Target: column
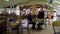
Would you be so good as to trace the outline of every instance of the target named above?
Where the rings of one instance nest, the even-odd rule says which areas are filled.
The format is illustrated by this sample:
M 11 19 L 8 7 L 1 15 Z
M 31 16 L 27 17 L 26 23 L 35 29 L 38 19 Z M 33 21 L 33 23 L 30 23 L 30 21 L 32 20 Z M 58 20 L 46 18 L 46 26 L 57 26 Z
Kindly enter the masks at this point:
M 37 14 L 36 9 L 36 4 L 34 4 L 33 6 L 32 4 L 32 9 L 33 15 L 36 15 Z

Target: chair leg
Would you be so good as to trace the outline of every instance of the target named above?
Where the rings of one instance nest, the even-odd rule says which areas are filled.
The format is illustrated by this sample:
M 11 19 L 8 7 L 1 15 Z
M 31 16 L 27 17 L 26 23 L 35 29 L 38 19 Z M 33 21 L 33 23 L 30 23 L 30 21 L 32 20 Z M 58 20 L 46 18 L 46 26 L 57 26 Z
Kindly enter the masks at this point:
M 10 26 L 7 31 L 7 34 L 12 34 Z
M 45 29 L 47 29 L 47 25 L 45 21 Z
M 53 24 L 53 26 L 54 34 L 56 34 L 56 32 L 54 26 Z
M 21 27 L 21 34 L 23 34 L 23 29 Z
M 29 26 L 27 26 L 28 30 L 28 34 L 30 34 L 29 25 L 30 24 L 26 24 Z
M 45 29 L 47 29 L 47 27 L 46 20 L 43 22 L 45 22 L 44 25 L 45 25 Z

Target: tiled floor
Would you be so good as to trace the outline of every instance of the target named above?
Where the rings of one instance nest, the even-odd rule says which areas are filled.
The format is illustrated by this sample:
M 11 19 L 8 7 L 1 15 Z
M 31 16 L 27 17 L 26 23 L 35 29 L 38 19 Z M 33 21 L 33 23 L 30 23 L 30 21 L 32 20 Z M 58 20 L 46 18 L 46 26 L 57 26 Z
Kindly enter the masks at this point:
M 52 25 L 47 25 L 47 29 L 44 28 L 44 29 L 40 31 L 34 30 L 33 32 L 31 29 L 29 34 L 53 34 L 54 32 L 53 33 L 53 29 Z M 27 32 L 23 33 L 25 34 Z
M 33 30 L 30 30 L 29 34 L 53 34 L 54 33 L 52 25 L 47 25 L 47 29 L 44 28 L 43 30 L 40 31 L 35 30 L 33 31 Z M 22 32 L 22 34 L 28 34 L 26 31 L 25 32 Z M 14 34 L 16 34 L 16 32 L 13 32 Z M 20 34 L 21 34 L 21 33 Z
M 53 30 L 52 25 L 47 25 L 47 29 L 45 29 L 41 31 L 34 31 L 32 32 L 31 30 L 31 34 L 53 34 L 54 33 Z

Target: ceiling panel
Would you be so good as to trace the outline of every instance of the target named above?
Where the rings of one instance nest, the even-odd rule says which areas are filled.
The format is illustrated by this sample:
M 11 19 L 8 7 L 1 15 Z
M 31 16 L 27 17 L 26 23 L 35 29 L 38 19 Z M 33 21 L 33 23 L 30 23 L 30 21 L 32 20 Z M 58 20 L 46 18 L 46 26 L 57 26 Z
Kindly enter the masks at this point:
M 18 5 L 22 5 L 20 4 L 24 5 L 28 5 L 36 3 L 37 4 L 45 4 L 49 3 L 49 0 L 11 0 L 7 2 L 4 0 L 0 0 L 0 7 L 2 7 L 12 5 L 17 4 Z M 60 2 L 60 0 L 53 0 L 53 4 L 54 5 L 58 5 L 56 6 L 60 5 L 59 3 L 55 2 L 54 1 L 56 1 Z
M 29 1 L 27 0 L 10 0 L 7 2 L 4 0 L 0 0 L 0 7 L 6 6 L 13 5 L 17 3 L 21 3 Z

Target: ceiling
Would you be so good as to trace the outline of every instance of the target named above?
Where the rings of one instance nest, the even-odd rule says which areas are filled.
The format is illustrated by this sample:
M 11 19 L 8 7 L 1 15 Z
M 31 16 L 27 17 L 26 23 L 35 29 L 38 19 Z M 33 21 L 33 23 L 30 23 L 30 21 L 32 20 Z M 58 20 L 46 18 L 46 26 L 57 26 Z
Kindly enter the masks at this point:
M 19 3 L 27 2 L 29 0 L 24 0 L 26 1 L 22 0 L 11 0 L 7 1 L 3 0 L 0 0 L 0 7 L 12 5 Z
M 7 1 L 3 0 L 0 0 L 0 7 L 3 7 L 13 5 L 18 5 L 22 6 L 27 5 L 39 4 L 45 4 L 50 5 L 49 2 L 49 0 L 11 0 Z M 53 0 L 52 5 L 55 6 L 60 7 L 60 0 Z

